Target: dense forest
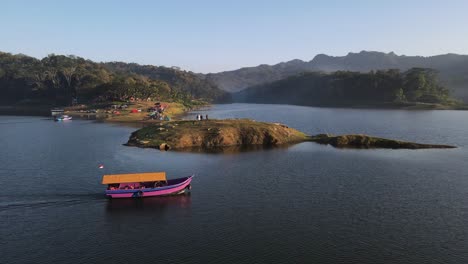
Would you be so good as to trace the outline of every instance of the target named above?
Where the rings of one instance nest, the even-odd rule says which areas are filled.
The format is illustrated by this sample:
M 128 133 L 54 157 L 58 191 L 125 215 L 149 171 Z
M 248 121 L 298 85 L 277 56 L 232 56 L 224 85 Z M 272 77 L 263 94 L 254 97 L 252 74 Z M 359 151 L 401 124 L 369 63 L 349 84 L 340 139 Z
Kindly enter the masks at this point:
M 16 55 L 0 52 L 0 104 L 15 104 L 19 103 L 30 104 L 69 105 L 76 99 L 80 102 L 87 102 L 125 100 L 131 97 L 145 99 L 149 97 L 159 100 L 163 100 L 187 102 L 193 99 L 200 99 L 208 101 L 219 101 L 228 99 L 228 93 L 220 90 L 216 86 L 192 73 L 170 68 L 121 63 L 98 63 L 75 56 L 56 55 L 52 54 L 40 60 L 35 58 L 20 54 Z
M 216 99 L 220 101 L 226 100 L 228 95 L 225 91 L 219 89 L 214 83 L 199 77 L 192 72 L 182 71 L 174 67 L 172 68 L 149 65 L 141 65 L 134 63 L 111 62 L 101 64 L 106 68 L 116 73 L 125 74 L 130 73 L 144 76 L 152 79 L 164 81 L 177 90 L 188 94 L 193 98 L 199 98 Z
M 343 71 L 339 71 L 332 73 L 324 73 L 316 72 L 304 73 L 278 81 L 249 88 L 235 94 L 234 99 L 243 102 L 266 103 L 275 103 L 320 106 L 377 106 L 381 104 L 424 103 L 447 105 L 457 103 L 450 96 L 447 88 L 439 84 L 436 71 L 424 68 L 413 68 L 403 72 L 396 70 L 383 70 L 366 73 Z

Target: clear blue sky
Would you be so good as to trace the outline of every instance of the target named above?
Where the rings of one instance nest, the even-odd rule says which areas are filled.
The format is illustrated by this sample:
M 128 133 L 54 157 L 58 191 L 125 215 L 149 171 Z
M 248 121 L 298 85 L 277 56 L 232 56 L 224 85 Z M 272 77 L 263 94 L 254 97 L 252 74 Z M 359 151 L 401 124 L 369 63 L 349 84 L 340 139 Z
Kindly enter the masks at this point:
M 272 64 L 293 59 L 311 60 L 316 54 L 322 53 L 338 56 L 363 50 L 370 50 L 409 55 L 431 55 L 447 53 L 468 54 L 468 1 L 395 0 L 387 1 L 371 0 L 273 1 L 238 0 L 234 1 L 216 0 L 212 1 L 194 0 L 137 1 L 75 0 L 66 1 L 30 0 L 0 0 L 0 51 L 25 54 L 41 58 L 51 53 L 60 54 L 72 54 L 98 61 L 121 61 L 155 65 L 176 66 L 197 72 L 215 72 L 262 64 Z

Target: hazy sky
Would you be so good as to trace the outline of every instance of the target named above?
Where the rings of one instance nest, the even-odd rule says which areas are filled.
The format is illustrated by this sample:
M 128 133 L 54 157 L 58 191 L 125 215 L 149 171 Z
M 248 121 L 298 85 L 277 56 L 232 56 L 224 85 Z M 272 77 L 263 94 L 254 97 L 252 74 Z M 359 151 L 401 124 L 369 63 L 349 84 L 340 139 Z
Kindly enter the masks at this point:
M 293 59 L 311 60 L 318 53 L 340 56 L 363 50 L 381 51 L 409 55 L 431 55 L 447 53 L 468 54 L 468 1 L 392 0 L 295 1 L 291 0 L 277 1 L 238 0 L 234 1 L 173 0 L 157 1 L 108 1 L 100 0 L 40 1 L 0 0 L 0 51 L 22 53 L 40 58 L 50 53 L 63 54 L 72 54 L 98 61 L 121 61 L 155 65 L 176 66 L 197 72 L 215 72 L 262 64 L 272 64 Z

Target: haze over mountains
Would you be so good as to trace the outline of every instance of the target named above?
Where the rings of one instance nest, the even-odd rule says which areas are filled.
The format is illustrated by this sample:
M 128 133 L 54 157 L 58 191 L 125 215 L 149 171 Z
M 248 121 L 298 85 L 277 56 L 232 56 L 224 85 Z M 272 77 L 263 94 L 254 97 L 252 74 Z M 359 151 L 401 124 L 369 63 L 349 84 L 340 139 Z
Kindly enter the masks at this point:
M 228 71 L 217 73 L 206 74 L 205 77 L 219 86 L 223 90 L 231 92 L 237 92 L 249 87 L 279 80 L 305 72 L 323 72 L 346 71 L 368 72 L 374 70 L 397 69 L 404 71 L 414 67 L 429 68 L 435 69 L 439 74 L 439 78 L 442 83 L 449 88 L 455 97 L 468 101 L 468 55 L 448 54 L 427 57 L 398 55 L 392 52 L 388 53 L 369 51 L 362 51 L 358 53 L 349 53 L 345 56 L 329 56 L 324 54 L 320 54 L 314 57 L 311 61 L 293 60 L 273 65 L 261 65 L 254 67 L 247 67 L 232 71 Z

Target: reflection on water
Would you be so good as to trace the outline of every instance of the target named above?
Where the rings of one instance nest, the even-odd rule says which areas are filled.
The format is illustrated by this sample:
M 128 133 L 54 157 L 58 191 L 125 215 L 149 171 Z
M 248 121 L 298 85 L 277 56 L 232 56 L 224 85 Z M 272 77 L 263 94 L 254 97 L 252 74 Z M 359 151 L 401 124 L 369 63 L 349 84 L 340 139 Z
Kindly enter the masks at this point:
M 158 212 L 163 211 L 169 207 L 177 209 L 186 209 L 190 207 L 191 203 L 191 193 L 184 193 L 186 194 L 168 196 L 158 197 L 149 197 L 138 199 L 109 199 L 107 203 L 106 212 L 109 214 L 127 212 L 140 212 L 145 211 Z
M 268 146 L 264 145 L 253 145 L 235 146 L 231 146 L 211 148 L 195 147 L 173 150 L 171 151 L 186 152 L 196 153 L 211 154 L 215 154 L 232 155 L 251 152 L 260 151 L 264 151 L 280 149 L 284 149 L 297 144 L 284 144 L 280 145 L 272 145 Z
M 84 113 L 73 113 L 71 116 L 76 119 L 87 120 L 96 120 L 101 121 L 108 117 L 108 114 L 102 114 Z

